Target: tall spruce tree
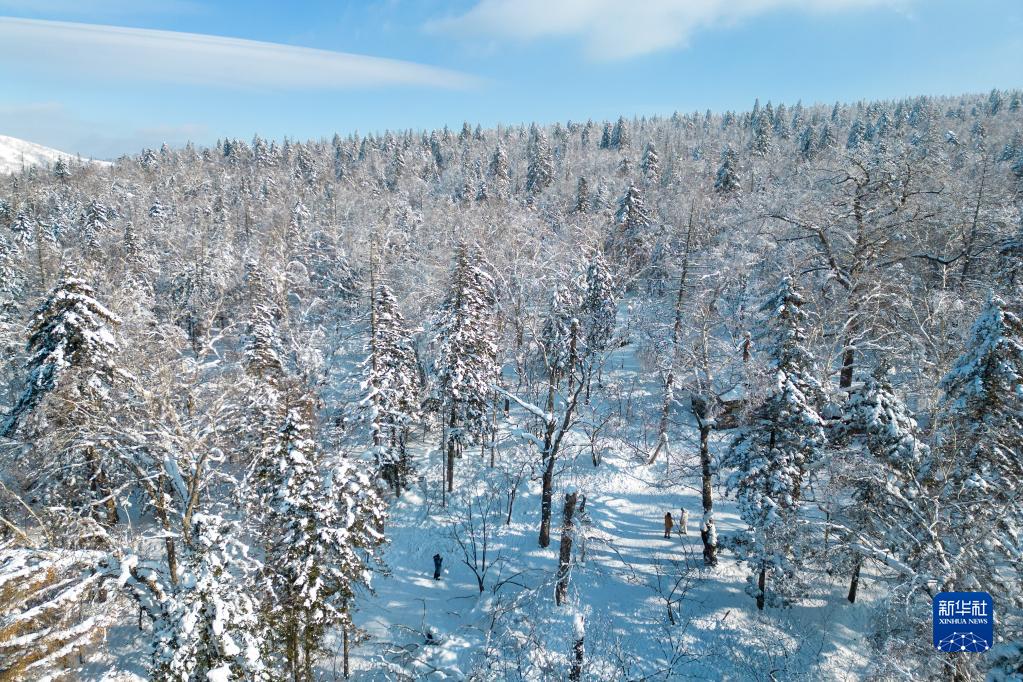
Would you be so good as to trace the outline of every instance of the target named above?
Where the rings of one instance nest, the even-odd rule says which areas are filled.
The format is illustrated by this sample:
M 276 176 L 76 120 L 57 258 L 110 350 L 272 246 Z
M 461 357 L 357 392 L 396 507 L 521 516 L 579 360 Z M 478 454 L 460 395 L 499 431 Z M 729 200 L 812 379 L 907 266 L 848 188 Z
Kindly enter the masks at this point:
M 641 164 L 641 168 L 648 182 L 655 184 L 659 182 L 661 178 L 661 171 L 660 159 L 652 142 L 647 144 Z
M 309 682 L 314 679 L 314 665 L 323 648 L 324 637 L 330 629 L 350 628 L 352 603 L 357 587 L 368 584 L 375 548 L 382 540 L 383 505 L 368 475 L 359 472 L 355 464 L 344 459 L 330 467 L 313 435 L 311 399 L 302 399 L 288 413 L 274 450 L 261 459 L 251 482 L 256 501 L 253 511 L 261 521 L 265 556 L 262 574 L 269 589 L 262 611 L 266 640 L 276 666 L 290 679 Z
M 388 286 L 381 283 L 376 286 L 372 302 L 370 336 L 367 346 L 367 358 L 364 364 L 366 375 L 365 384 L 367 391 L 362 403 L 368 408 L 376 460 L 385 478 L 399 495 L 407 485 L 413 470 L 406 446 L 408 429 L 420 419 L 420 397 L 422 386 L 412 333 L 398 308 L 396 299 Z
M 959 581 L 980 580 L 1004 604 L 1023 598 L 1023 546 L 1019 540 L 1023 531 L 1023 500 L 1018 493 L 1023 487 L 1023 372 L 1023 321 L 1002 299 L 992 295 L 974 323 L 966 350 L 941 382 L 945 395 L 935 451 L 942 459 L 940 463 L 944 478 L 944 496 L 952 501 L 946 509 L 956 534 L 963 545 L 960 554 L 965 567 Z
M 455 459 L 464 447 L 477 441 L 486 427 L 486 416 L 499 370 L 493 316 L 496 301 L 493 279 L 481 266 L 482 256 L 478 250 L 462 243 L 457 249 L 451 283 L 437 326 L 439 353 L 436 368 L 440 394 L 441 415 L 445 425 L 442 448 L 446 453 L 446 490 L 453 491 Z
M 738 156 L 731 148 L 726 146 L 722 153 L 722 160 L 716 175 L 714 186 L 715 190 L 720 193 L 725 194 L 736 192 L 741 188 L 741 184 L 738 174 Z
M 124 373 L 118 369 L 114 359 L 119 349 L 112 330 L 120 323 L 119 318 L 98 301 L 92 288 L 86 281 L 68 274 L 57 283 L 46 300 L 34 313 L 27 348 L 31 355 L 27 363 L 28 378 L 22 394 L 0 427 L 0 435 L 11 436 L 22 418 L 34 410 L 46 396 L 65 383 L 65 378 L 72 374 L 74 383 L 69 389 L 76 393 L 103 397 Z
M 631 184 L 619 202 L 618 209 L 614 217 L 614 226 L 605 246 L 605 252 L 626 263 L 629 272 L 634 273 L 643 267 L 648 259 L 650 248 L 652 219 L 645 205 L 642 191 L 635 184 Z
M 551 152 L 546 136 L 542 129 L 536 128 L 532 137 L 528 153 L 528 161 L 526 183 L 526 188 L 529 192 L 540 193 L 552 183 L 554 173 Z
M 274 679 L 265 661 L 265 645 L 260 626 L 257 600 L 253 596 L 254 561 L 246 555 L 248 549 L 238 541 L 238 525 L 215 514 L 199 514 L 194 517 L 192 542 L 183 562 L 181 579 L 163 599 L 153 626 L 154 644 L 150 666 L 151 679 L 167 682 L 207 682 L 242 679 L 257 682 Z
M 769 366 L 773 379 L 766 396 L 754 410 L 752 424 L 740 431 L 732 443 L 723 464 L 735 470 L 729 478 L 728 487 L 737 493 L 741 516 L 748 528 L 736 541 L 736 553 L 751 569 L 748 592 L 755 597 L 758 609 L 785 604 L 799 598 L 802 592 L 799 574 L 803 557 L 800 537 L 804 523 L 801 513 L 801 501 L 805 479 L 825 444 L 823 421 L 817 411 L 821 390 L 813 377 L 814 363 L 806 344 L 804 299 L 788 276 L 760 310 L 767 315 L 763 332 L 758 335 L 770 360 Z

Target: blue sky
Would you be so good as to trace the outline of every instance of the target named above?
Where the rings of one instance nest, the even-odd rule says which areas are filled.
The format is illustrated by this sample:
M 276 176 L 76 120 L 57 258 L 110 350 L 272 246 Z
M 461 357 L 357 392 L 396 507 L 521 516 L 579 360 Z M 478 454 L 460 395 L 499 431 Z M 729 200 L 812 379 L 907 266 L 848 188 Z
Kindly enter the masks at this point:
M 257 0 L 0 0 L 0 132 L 86 155 L 109 157 L 162 143 L 211 142 L 220 137 L 308 138 L 379 130 L 519 122 L 598 119 L 697 110 L 747 109 L 755 98 L 791 103 L 975 92 L 1023 86 L 1023 4 L 1018 0 L 533 0 L 410 0 L 285 2 Z

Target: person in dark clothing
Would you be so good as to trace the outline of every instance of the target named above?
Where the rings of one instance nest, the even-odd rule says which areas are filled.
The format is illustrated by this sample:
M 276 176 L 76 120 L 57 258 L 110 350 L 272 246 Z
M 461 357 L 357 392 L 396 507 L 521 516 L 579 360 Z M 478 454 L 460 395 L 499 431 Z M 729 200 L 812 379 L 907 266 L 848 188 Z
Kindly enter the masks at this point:
M 664 519 L 664 538 L 670 538 L 672 529 L 674 524 L 672 516 L 670 512 L 666 512 Z
M 439 553 L 433 556 L 434 566 L 434 579 L 438 581 L 441 577 L 442 564 L 443 558 Z

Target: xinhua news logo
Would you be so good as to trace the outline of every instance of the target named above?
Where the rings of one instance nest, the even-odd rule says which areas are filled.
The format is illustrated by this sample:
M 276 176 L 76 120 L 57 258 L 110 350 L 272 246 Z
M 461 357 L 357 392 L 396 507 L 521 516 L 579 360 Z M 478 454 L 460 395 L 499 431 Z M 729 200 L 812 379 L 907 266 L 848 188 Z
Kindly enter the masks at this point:
M 978 653 L 986 651 L 991 648 L 994 636 L 994 613 L 992 596 L 986 592 L 943 592 L 935 596 L 933 602 L 933 644 L 937 649 L 947 652 L 969 652 Z

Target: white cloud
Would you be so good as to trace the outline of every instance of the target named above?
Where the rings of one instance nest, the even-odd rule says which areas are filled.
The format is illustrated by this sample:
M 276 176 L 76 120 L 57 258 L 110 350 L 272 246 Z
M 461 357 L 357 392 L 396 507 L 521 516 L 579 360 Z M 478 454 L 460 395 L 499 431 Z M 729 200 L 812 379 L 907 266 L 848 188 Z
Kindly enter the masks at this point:
M 543 38 L 569 37 L 582 39 L 586 54 L 594 59 L 609 60 L 630 58 L 666 49 L 686 46 L 693 34 L 702 29 L 734 24 L 771 11 L 790 10 L 813 12 L 828 12 L 877 7 L 901 8 L 913 0 L 634 0 L 627 2 L 620 0 L 482 0 L 461 16 L 430 22 L 426 29 L 471 38 L 500 38 L 525 41 Z
M 162 82 L 247 89 L 296 90 L 391 86 L 422 86 L 448 88 L 464 88 L 475 84 L 475 79 L 465 74 L 410 62 L 272 43 L 200 34 L 85 24 L 0 17 L 0 60 L 8 69 L 16 67 L 36 72 L 121 81 Z

